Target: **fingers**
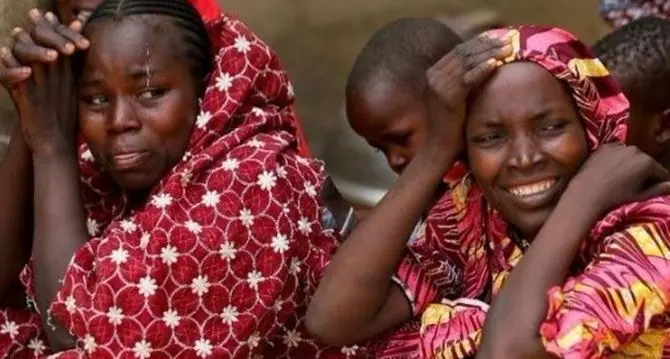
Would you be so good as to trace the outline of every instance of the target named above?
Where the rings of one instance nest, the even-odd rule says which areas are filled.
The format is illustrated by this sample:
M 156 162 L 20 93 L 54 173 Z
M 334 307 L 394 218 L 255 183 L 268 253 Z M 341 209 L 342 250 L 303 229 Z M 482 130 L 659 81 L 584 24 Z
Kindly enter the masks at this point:
M 82 50 L 88 48 L 89 45 L 88 40 L 76 31 L 76 27 L 68 27 L 61 24 L 53 13 L 48 12 L 44 16 L 36 9 L 32 9 L 29 14 L 31 20 L 35 26 L 31 34 L 34 42 L 43 47 L 56 50 L 63 54 L 70 55 L 74 53 L 77 49 Z
M 14 56 L 19 62 L 24 64 L 37 63 L 46 63 L 54 61 L 58 58 L 58 52 L 50 48 L 43 47 L 36 44 L 28 33 L 23 28 L 15 28 L 11 34 L 15 40 L 14 49 Z
M 0 59 L 1 63 L 0 70 L 0 84 L 7 89 L 10 89 L 31 76 L 31 68 L 26 66 L 21 66 L 11 52 L 8 47 L 2 47 L 0 50 Z
M 489 58 L 488 60 L 479 64 L 474 68 L 465 73 L 463 80 L 464 84 L 470 87 L 476 87 L 483 83 L 486 78 L 498 67 L 497 60 L 493 58 Z

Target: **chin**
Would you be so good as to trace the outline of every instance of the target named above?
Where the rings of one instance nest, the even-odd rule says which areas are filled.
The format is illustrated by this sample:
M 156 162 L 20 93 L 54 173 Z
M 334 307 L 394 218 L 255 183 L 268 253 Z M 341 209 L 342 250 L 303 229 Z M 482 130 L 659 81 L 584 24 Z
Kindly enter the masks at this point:
M 153 176 L 149 176 L 145 173 L 124 173 L 118 174 L 118 173 L 111 176 L 117 184 L 125 191 L 132 192 L 142 192 L 150 190 L 158 181 L 153 180 Z
M 516 216 L 515 220 L 509 220 L 510 224 L 519 229 L 525 240 L 532 241 L 553 212 L 554 205 L 549 208 L 535 210 L 529 213 L 525 213 L 521 216 Z

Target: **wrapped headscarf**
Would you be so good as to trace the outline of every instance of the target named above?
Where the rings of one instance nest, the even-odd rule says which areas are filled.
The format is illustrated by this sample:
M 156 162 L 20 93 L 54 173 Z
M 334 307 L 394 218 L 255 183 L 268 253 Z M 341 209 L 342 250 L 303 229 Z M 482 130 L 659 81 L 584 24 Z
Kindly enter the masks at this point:
M 600 358 L 616 352 L 655 354 L 663 348 L 667 325 L 660 322 L 670 301 L 670 236 L 668 232 L 670 201 L 664 197 L 645 202 L 627 205 L 611 212 L 594 226 L 575 260 L 575 267 L 564 285 L 552 289 L 548 295 L 549 311 L 541 329 L 541 335 L 548 351 L 560 357 L 575 358 Z M 433 208 L 427 217 L 425 235 L 411 245 L 411 254 L 403 263 L 406 268 L 409 261 L 422 268 L 425 277 L 406 285 L 416 314 L 422 316 L 420 343 L 424 357 L 466 358 L 476 353 L 488 306 L 494 298 L 511 271 L 523 256 L 524 242 L 512 236 L 510 226 L 486 200 L 470 174 L 466 174 Z M 624 142 L 628 112 L 628 103 L 614 80 L 586 46 L 564 30 L 537 26 L 523 26 L 493 31 L 487 35 L 499 36 L 512 31 L 514 52 L 505 62 L 529 61 L 542 67 L 569 88 L 583 123 L 590 152 L 607 142 Z

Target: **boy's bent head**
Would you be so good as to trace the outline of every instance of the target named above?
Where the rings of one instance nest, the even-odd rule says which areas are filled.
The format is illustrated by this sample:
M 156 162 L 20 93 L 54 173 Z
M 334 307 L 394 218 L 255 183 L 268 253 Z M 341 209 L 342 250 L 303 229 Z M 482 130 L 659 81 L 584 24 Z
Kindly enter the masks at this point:
M 645 17 L 630 23 L 610 33 L 596 43 L 592 49 L 619 82 L 631 105 L 631 113 L 627 142 L 637 146 L 663 163 L 666 167 L 670 167 L 670 21 L 653 17 Z
M 390 166 L 395 172 L 400 173 L 413 157 L 418 147 L 422 143 L 427 126 L 428 112 L 427 100 L 429 96 L 425 73 L 429 68 L 461 42 L 460 38 L 444 24 L 436 20 L 424 18 L 403 18 L 390 23 L 378 30 L 367 43 L 356 59 L 347 80 L 346 95 L 347 115 L 351 126 L 356 132 L 367 140 L 369 144 L 383 152 Z

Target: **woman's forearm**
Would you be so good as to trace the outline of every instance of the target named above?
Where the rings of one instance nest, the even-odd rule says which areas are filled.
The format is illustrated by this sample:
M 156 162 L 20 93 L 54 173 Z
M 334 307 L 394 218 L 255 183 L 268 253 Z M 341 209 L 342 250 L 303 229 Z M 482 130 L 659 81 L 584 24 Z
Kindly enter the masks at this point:
M 581 243 L 597 220 L 599 213 L 595 208 L 584 201 L 583 196 L 566 191 L 547 221 L 536 236 L 526 254 L 510 275 L 492 305 L 487 317 L 478 358 L 552 358 L 544 349 L 539 332 L 540 325 L 547 313 L 547 293 L 551 288 L 564 282 Z
M 7 153 L 0 163 L 0 224 L 0 305 L 6 305 L 13 295 L 14 289 L 17 288 L 18 276 L 22 268 L 26 264 L 30 254 L 30 247 L 32 243 L 32 234 L 29 228 L 32 221 L 32 190 L 33 181 L 31 155 L 30 150 L 17 127 L 12 136 Z
M 420 217 L 432 199 L 444 171 L 445 163 L 449 164 L 454 161 L 456 154 L 436 154 L 425 153 L 417 155 L 384 198 L 351 233 L 331 261 L 308 310 L 307 321 L 308 327 L 312 333 L 331 344 L 349 343 L 362 340 L 361 333 L 374 334 L 378 331 L 389 328 L 367 328 L 375 323 L 389 323 L 384 320 L 379 320 L 378 315 L 388 315 L 388 310 L 381 308 L 388 304 L 392 285 L 391 278 L 395 269 L 405 252 L 407 241 Z M 407 313 L 402 316 L 406 320 L 412 316 L 408 305 L 397 306 Z
M 86 243 L 87 237 L 84 212 L 79 189 L 79 176 L 76 157 L 74 151 L 70 154 L 38 154 L 33 156 L 35 179 L 34 202 L 34 243 L 32 252 L 34 261 L 35 283 L 38 308 L 48 321 L 48 309 L 60 289 L 60 283 L 76 250 Z M 68 332 L 52 319 L 51 323 L 45 323 L 46 335 L 53 350 L 60 350 L 72 347 L 74 343 Z

